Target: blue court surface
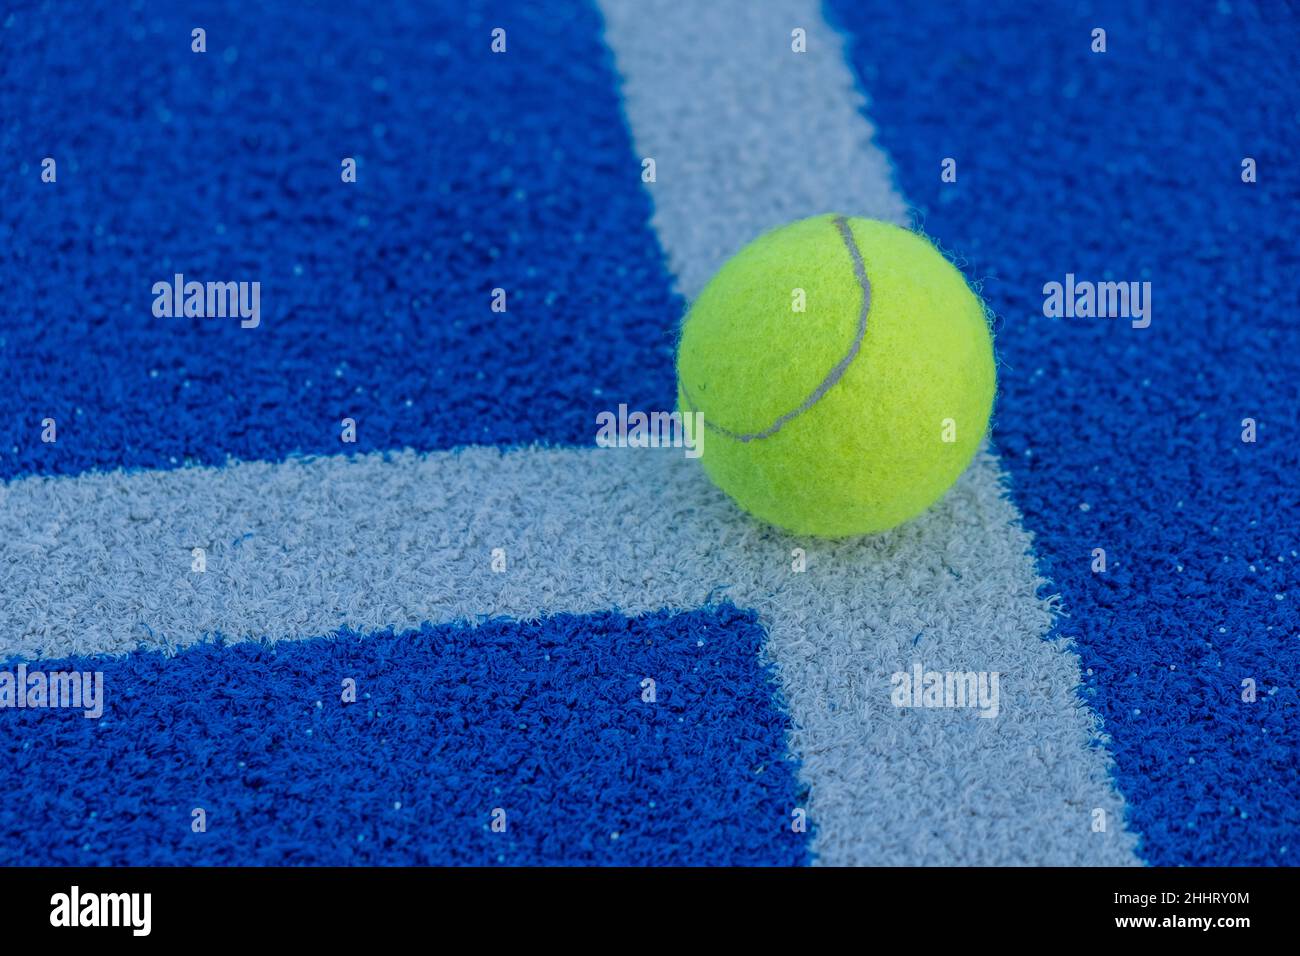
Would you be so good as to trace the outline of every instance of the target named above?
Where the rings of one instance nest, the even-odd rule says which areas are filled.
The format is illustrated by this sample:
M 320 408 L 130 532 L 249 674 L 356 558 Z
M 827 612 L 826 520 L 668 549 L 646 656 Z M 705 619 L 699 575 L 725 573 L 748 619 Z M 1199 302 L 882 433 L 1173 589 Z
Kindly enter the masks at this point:
M 0 785 L 0 864 L 840 865 L 1292 865 L 1300 856 L 1300 294 L 1297 243 L 1300 16 L 1270 3 L 975 4 L 578 2 L 264 3 L 215 12 L 207 4 L 91 1 L 11 4 L 0 26 Z M 597 447 L 597 414 L 674 407 L 676 330 L 690 302 L 724 259 L 769 227 L 824 211 L 891 220 L 929 235 L 983 296 L 992 317 L 1000 383 L 987 447 L 940 505 L 894 532 L 840 543 L 796 539 L 740 513 L 679 450 Z M 895 707 L 890 679 L 914 667 L 1001 675 L 998 714 Z M 1047 315 L 1044 287 L 1066 279 L 1145 288 L 1145 316 Z M 183 282 L 258 283 L 257 314 L 172 314 L 153 289 Z M 100 674 L 102 715 L 46 705 L 16 687 L 21 674 Z

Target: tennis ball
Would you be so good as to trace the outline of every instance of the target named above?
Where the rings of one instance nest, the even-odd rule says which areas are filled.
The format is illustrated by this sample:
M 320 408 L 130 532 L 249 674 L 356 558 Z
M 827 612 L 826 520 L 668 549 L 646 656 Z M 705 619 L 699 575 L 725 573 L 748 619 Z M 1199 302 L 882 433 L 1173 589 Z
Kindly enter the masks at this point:
M 960 274 L 924 237 L 882 221 L 826 215 L 794 222 L 759 237 L 726 262 L 695 301 L 683 324 L 677 353 L 678 403 L 692 440 L 697 440 L 695 413 L 703 413 L 702 462 L 709 477 L 742 508 L 769 523 L 795 533 L 834 538 L 883 531 L 916 516 L 940 498 L 968 465 L 988 428 L 996 381 L 991 337 L 982 303 Z

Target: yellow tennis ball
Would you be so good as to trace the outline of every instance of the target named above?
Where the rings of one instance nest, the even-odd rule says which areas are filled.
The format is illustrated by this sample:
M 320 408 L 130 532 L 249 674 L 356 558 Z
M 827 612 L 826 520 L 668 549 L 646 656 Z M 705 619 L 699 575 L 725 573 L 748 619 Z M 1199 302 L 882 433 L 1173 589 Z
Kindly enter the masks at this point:
M 708 475 L 746 511 L 789 532 L 838 538 L 889 529 L 919 514 L 941 497 L 971 461 L 988 427 L 996 381 L 992 341 L 983 305 L 962 276 L 923 236 L 881 221 L 826 215 L 794 222 L 757 238 L 726 263 L 705 288 L 684 321 L 677 354 L 678 405 L 696 441 L 694 412 L 703 413 L 702 461 Z

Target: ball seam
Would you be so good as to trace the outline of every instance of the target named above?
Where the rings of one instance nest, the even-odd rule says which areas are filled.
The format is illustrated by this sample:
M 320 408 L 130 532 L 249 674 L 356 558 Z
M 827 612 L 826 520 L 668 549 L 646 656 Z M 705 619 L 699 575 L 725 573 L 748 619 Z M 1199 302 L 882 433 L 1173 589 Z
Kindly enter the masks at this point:
M 855 278 L 862 290 L 862 300 L 856 333 L 848 351 L 830 371 L 814 391 L 796 408 L 780 416 L 768 427 L 755 432 L 743 433 L 733 431 L 710 421 L 706 415 L 704 419 L 705 428 L 731 439 L 744 443 L 764 439 L 776 434 L 786 424 L 814 407 L 829 390 L 840 381 L 860 351 L 866 332 L 871 300 L 871 287 L 861 252 L 857 245 L 845 216 L 835 216 L 833 222 L 848 250 L 852 261 Z M 681 390 L 689 411 L 695 413 L 698 407 L 683 380 Z

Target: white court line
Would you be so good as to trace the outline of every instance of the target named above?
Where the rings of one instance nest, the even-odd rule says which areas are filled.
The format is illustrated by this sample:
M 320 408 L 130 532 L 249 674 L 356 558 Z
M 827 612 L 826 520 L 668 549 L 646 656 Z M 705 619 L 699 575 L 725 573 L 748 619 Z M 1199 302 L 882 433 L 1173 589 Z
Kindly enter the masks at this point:
M 1066 648 L 1043 641 L 1052 624 L 1015 507 L 1001 494 L 1002 473 L 995 458 L 981 455 L 964 487 L 966 513 L 944 503 L 953 526 L 932 516 L 880 543 L 836 552 L 816 572 L 821 602 L 768 606 L 769 641 L 798 730 L 795 738 L 820 831 L 814 846 L 823 862 L 1134 862 L 1132 836 L 1123 831 L 1120 799 L 1107 779 L 1105 750 L 1091 747 L 1096 719 L 1077 699 L 1078 658 Z M 887 157 L 878 149 L 840 39 L 813 2 L 602 0 L 609 42 L 624 81 L 625 104 L 638 154 L 656 159 L 654 223 L 684 294 L 693 298 L 725 258 L 768 228 L 820 212 L 870 216 L 906 225 L 906 204 L 893 184 Z M 1017 703 L 997 729 L 893 710 L 882 701 L 881 681 L 916 658 L 943 670 L 1007 670 Z M 1110 833 L 1092 834 L 1087 810 L 1104 808 Z M 806 53 L 792 52 L 792 31 L 805 30 Z
M 798 541 L 757 525 L 734 509 L 678 451 L 474 448 L 459 452 L 335 457 L 210 468 L 21 479 L 0 488 L 0 657 L 129 651 L 137 646 L 178 647 L 205 636 L 299 638 L 329 633 L 343 624 L 362 631 L 501 615 L 524 619 L 557 612 L 688 610 L 721 596 L 759 612 L 794 725 L 790 741 L 809 789 L 815 851 L 823 863 L 1133 863 L 1133 839 L 1119 824 L 1121 803 L 1111 787 L 1092 716 L 1077 698 L 1078 660 L 1064 643 L 1044 640 L 1052 621 L 1017 513 L 1005 496 L 996 459 L 982 455 L 946 499 L 919 520 L 887 535 L 851 543 Z M 763 4 L 654 5 L 605 5 L 636 142 L 653 141 L 659 160 L 655 223 L 685 293 L 692 295 L 721 260 L 762 227 L 826 208 L 897 219 L 903 208 L 863 119 L 837 41 L 808 4 L 759 17 Z M 1002 675 L 1001 717 L 984 721 L 965 711 L 894 709 L 888 675 L 919 659 L 936 669 L 998 670 Z M 820 57 L 792 67 L 767 53 L 788 48 L 789 18 L 805 26 Z M 790 116 L 827 148 L 791 144 Z M 207 548 L 208 573 L 190 573 L 190 548 Z M 492 574 L 488 553 L 505 547 L 509 573 Z M 1110 832 L 1091 833 L 1092 808 L 1108 811 Z M 794 547 L 807 549 L 807 573 L 790 568 Z M 704 54 L 682 37 L 710 36 Z
M 1088 812 L 1094 805 L 1117 811 L 1098 751 L 1088 749 L 1090 719 L 1073 694 L 1078 662 L 1066 647 L 1040 639 L 1050 622 L 1026 551 L 1029 542 L 1002 493 L 995 463 L 985 456 L 932 512 L 893 533 L 853 543 L 798 542 L 742 516 L 678 450 L 474 450 L 336 457 L 179 470 L 22 479 L 0 488 L 0 569 L 4 570 L 0 657 L 129 651 L 140 645 L 177 648 L 205 636 L 297 638 L 327 634 L 344 624 L 362 632 L 492 616 L 526 619 L 559 612 L 689 610 L 723 597 L 759 613 L 795 724 L 791 742 L 812 792 L 809 813 L 818 828 L 816 848 L 826 862 L 1098 862 L 1124 859 L 1121 837 L 1088 835 Z M 997 670 L 1003 674 L 1001 717 L 989 721 L 958 711 L 900 712 L 889 703 L 889 675 L 919 657 L 934 667 Z M 190 572 L 190 548 L 207 548 L 208 572 Z M 490 571 L 492 548 L 507 554 L 508 573 Z M 807 572 L 791 570 L 794 547 L 807 549 Z

